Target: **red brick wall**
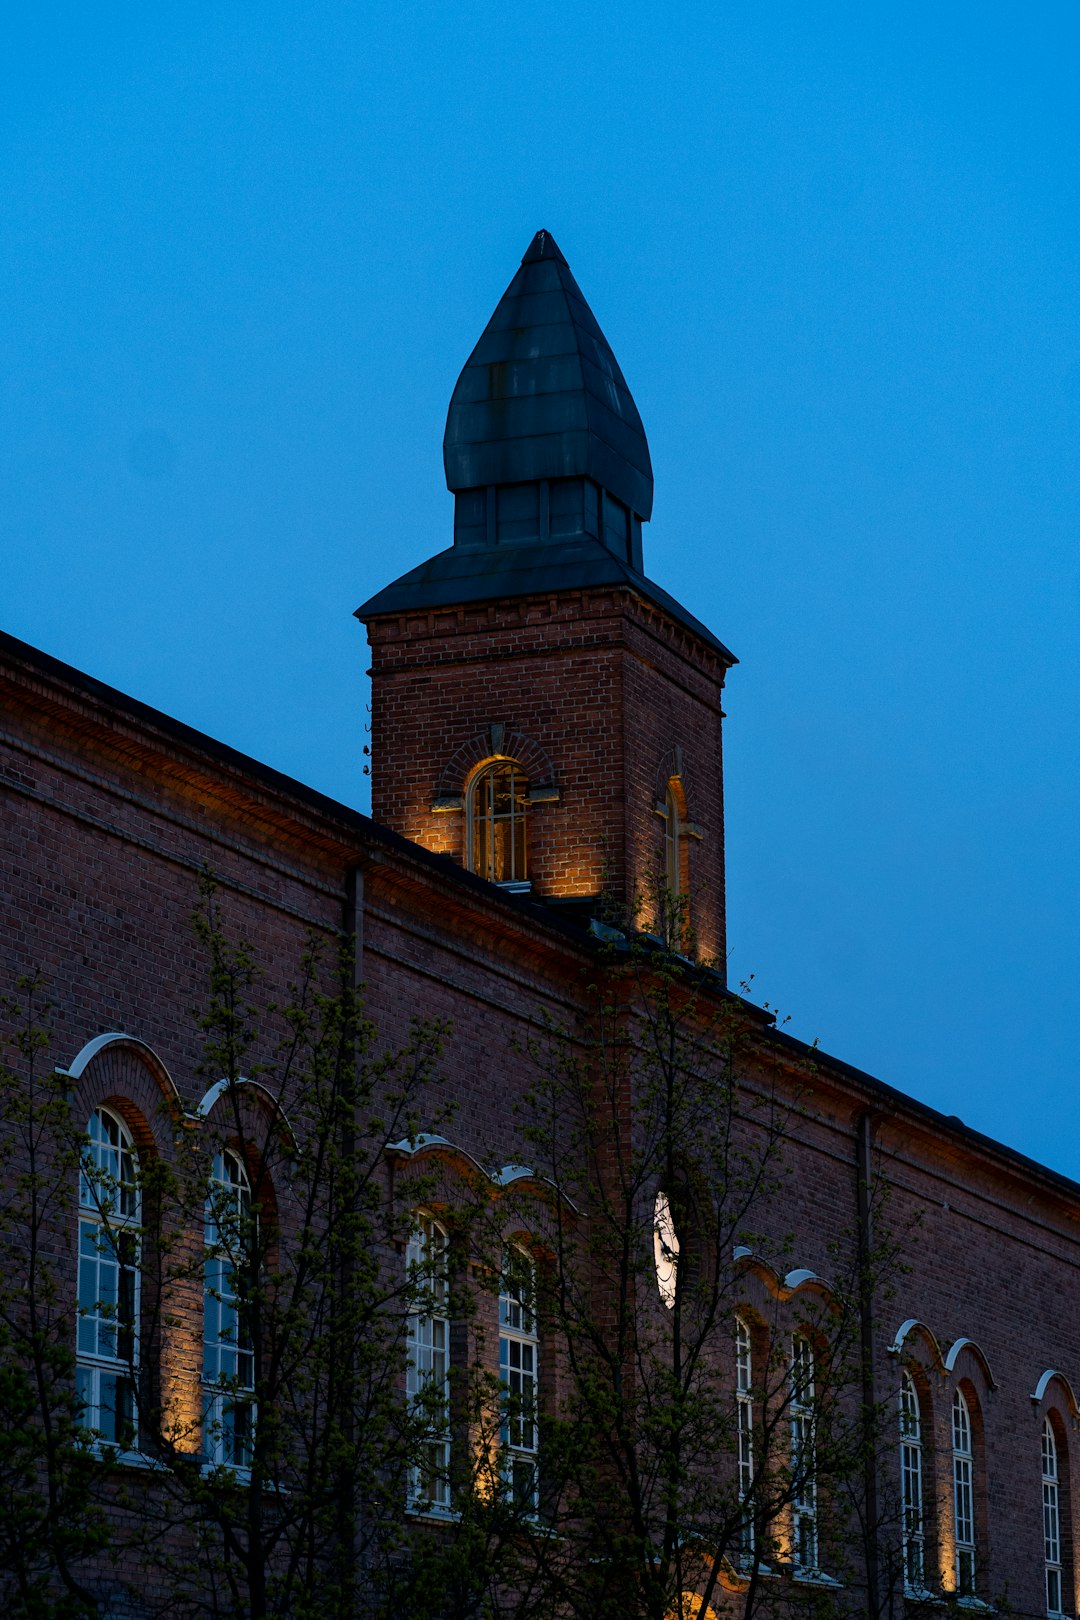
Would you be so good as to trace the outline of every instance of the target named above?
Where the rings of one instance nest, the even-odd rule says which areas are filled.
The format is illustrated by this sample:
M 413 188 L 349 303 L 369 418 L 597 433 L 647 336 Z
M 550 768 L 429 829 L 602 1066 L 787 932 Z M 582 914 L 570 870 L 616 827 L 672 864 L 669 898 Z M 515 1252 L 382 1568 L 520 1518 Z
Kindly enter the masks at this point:
M 130 719 L 17 670 L 0 689 L 0 841 L 5 903 L 0 916 L 0 988 L 40 967 L 54 1003 L 52 1060 L 66 1065 L 93 1035 L 122 1029 L 157 1051 L 189 1105 L 207 1088 L 192 1013 L 204 998 L 205 968 L 189 926 L 201 866 L 217 870 L 229 919 L 249 934 L 269 972 L 264 996 L 278 994 L 312 926 L 330 940 L 341 922 L 347 870 L 357 861 L 366 868 L 364 969 L 371 1013 L 388 1044 L 404 1039 L 413 1014 L 452 1020 L 443 1071 L 458 1111 L 448 1133 L 484 1164 L 527 1160 L 512 1108 L 531 1075 L 521 1050 L 542 1007 L 560 1022 L 574 1021 L 588 958 L 585 947 L 353 826 L 352 830 L 231 767 L 217 767 Z M 1061 1415 L 1061 1463 L 1079 1488 L 1062 1494 L 1065 1544 L 1080 1545 L 1080 1432 L 1063 1383 L 1052 1381 L 1038 1405 L 1030 1399 L 1043 1372 L 1056 1368 L 1080 1391 L 1080 1198 L 1074 1190 L 859 1082 L 819 1053 L 812 1061 L 792 1050 L 756 1079 L 802 1101 L 793 1122 L 781 1192 L 760 1219 L 776 1243 L 790 1234 L 790 1264 L 828 1277 L 855 1221 L 855 1121 L 867 1107 L 877 1112 L 883 1167 L 893 1189 L 887 1217 L 902 1238 L 905 1264 L 876 1308 L 875 1373 L 879 1398 L 893 1399 L 905 1359 L 922 1368 L 936 1473 L 926 1487 L 948 1535 L 949 1400 L 960 1378 L 978 1398 L 983 1434 L 983 1595 L 1007 1593 L 1018 1614 L 1044 1614 L 1040 1508 L 1040 1421 L 1051 1406 Z M 431 848 L 460 835 L 460 817 L 430 815 L 430 794 L 453 750 L 492 721 L 520 727 L 551 757 L 563 799 L 535 810 L 537 888 L 558 893 L 574 858 L 587 856 L 572 881 L 599 888 L 602 866 L 594 836 L 605 830 L 627 888 L 659 843 L 656 773 L 675 744 L 683 749 L 689 812 L 707 834 L 690 852 L 693 887 L 722 909 L 722 800 L 719 767 L 719 671 L 672 626 L 631 600 L 602 596 L 465 614 L 444 628 L 425 623 L 407 643 L 393 624 L 374 625 L 377 813 Z M 149 1131 L 160 1087 L 129 1052 L 91 1063 L 80 1083 L 80 1108 L 108 1098 Z M 899 1324 L 917 1317 L 935 1337 L 910 1334 L 899 1356 L 888 1354 Z M 993 1374 L 970 1349 L 944 1363 L 960 1337 L 976 1342 Z M 186 1348 L 173 1371 L 190 1381 L 197 1350 Z
M 492 724 L 505 727 L 506 739 L 486 755 L 507 751 L 513 733 L 525 738 L 551 762 L 560 800 L 530 808 L 530 875 L 537 893 L 546 899 L 592 896 L 607 888 L 626 909 L 645 893 L 662 857 L 663 822 L 655 810 L 680 749 L 690 818 L 703 834 L 689 841 L 690 884 L 701 947 L 722 962 L 725 954 L 723 818 L 720 697 L 725 668 L 712 649 L 628 592 L 581 592 L 373 621 L 369 629 L 373 658 L 372 775 L 374 818 L 434 851 L 465 861 L 465 814 L 431 809 L 438 793 L 464 793 L 467 774 L 449 783 L 446 768 L 457 758 L 468 761 L 472 740 L 487 738 Z

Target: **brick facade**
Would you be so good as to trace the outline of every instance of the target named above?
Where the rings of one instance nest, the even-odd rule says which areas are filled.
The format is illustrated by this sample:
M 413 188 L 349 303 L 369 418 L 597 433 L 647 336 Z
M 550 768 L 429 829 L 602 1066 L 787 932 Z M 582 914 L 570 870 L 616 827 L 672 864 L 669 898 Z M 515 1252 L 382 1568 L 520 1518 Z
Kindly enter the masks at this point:
M 474 766 L 495 756 L 518 757 L 533 783 L 556 792 L 530 808 L 530 874 L 537 896 L 549 901 L 611 898 L 624 916 L 647 899 L 662 855 L 662 820 L 656 813 L 670 777 L 681 774 L 694 835 L 689 840 L 689 888 L 695 897 L 693 922 L 703 952 L 723 963 L 725 948 L 721 692 L 726 671 L 724 661 L 683 627 L 629 592 L 572 593 L 373 620 L 369 627 L 373 661 L 372 775 L 373 817 L 424 847 L 467 864 L 465 799 Z

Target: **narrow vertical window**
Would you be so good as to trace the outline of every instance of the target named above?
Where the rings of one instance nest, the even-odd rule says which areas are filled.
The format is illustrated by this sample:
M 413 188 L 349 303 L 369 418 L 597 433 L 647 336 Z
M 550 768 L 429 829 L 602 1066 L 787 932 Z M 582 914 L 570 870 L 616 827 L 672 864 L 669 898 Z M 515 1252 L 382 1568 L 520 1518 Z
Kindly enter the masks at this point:
M 658 1289 L 662 1302 L 670 1309 L 674 1307 L 676 1298 L 680 1245 L 668 1194 L 661 1188 L 656 1195 L 654 1206 L 653 1233 L 654 1243 L 654 1265 Z
M 921 1415 L 918 1391 L 911 1375 L 905 1372 L 900 1391 L 899 1410 L 903 1559 L 905 1588 L 909 1593 L 918 1594 L 925 1590 L 925 1535 L 923 1501 L 923 1460 Z
M 958 1389 L 954 1394 L 952 1410 L 952 1437 L 956 1589 L 960 1596 L 973 1595 L 975 1591 L 976 1569 L 972 1434 L 969 1408 L 963 1393 Z
M 130 1448 L 137 1442 L 136 1386 L 139 1358 L 139 1230 L 141 1207 L 137 1158 L 132 1139 L 124 1123 L 108 1109 L 98 1108 L 88 1122 L 79 1179 L 77 1369 L 77 1390 L 86 1427 L 109 1444 Z
M 499 1298 L 499 1363 L 503 1397 L 501 1440 L 504 1449 L 506 1476 L 514 1506 L 534 1513 L 538 1504 L 538 1367 L 539 1349 L 535 1310 L 535 1267 L 528 1255 L 516 1247 L 508 1252 Z
M 496 883 L 524 883 L 527 879 L 527 827 L 528 781 L 520 767 L 513 762 L 499 760 L 485 766 L 472 781 L 468 796 L 469 866 L 474 872 Z
M 252 1465 L 255 1422 L 255 1359 L 248 1302 L 256 1235 L 248 1174 L 238 1154 L 225 1150 L 214 1158 L 205 1211 L 204 1244 L 203 1436 L 205 1454 L 213 1464 L 246 1470 Z
M 680 795 L 676 790 L 676 785 L 673 779 L 668 785 L 665 798 L 666 812 L 664 834 L 665 862 L 665 880 L 670 904 L 674 904 L 683 892 L 682 859 L 683 822 L 680 803 Z
M 752 1563 L 755 1545 L 753 1404 L 752 1393 L 752 1343 L 749 1330 L 743 1320 L 736 1317 L 735 1346 L 739 1497 L 742 1515 L 737 1542 L 741 1564 Z
M 420 1426 L 417 1462 L 409 1469 L 408 1504 L 413 1509 L 446 1511 L 450 1509 L 449 1370 L 449 1331 L 446 1235 L 441 1226 L 428 1216 L 420 1215 L 408 1245 L 406 1263 L 413 1308 L 407 1322 L 407 1393 Z
M 815 1572 L 818 1566 L 817 1497 L 814 1406 L 815 1390 L 814 1352 L 810 1340 L 804 1335 L 794 1335 L 792 1341 L 791 1370 L 791 1463 L 793 1498 L 793 1548 L 795 1568 L 802 1572 Z
M 1045 1566 L 1046 1570 L 1046 1603 L 1048 1615 L 1056 1616 L 1062 1613 L 1063 1580 L 1062 1575 L 1060 1495 L 1058 1454 L 1056 1440 L 1050 1420 L 1045 1419 L 1042 1433 L 1042 1498 Z

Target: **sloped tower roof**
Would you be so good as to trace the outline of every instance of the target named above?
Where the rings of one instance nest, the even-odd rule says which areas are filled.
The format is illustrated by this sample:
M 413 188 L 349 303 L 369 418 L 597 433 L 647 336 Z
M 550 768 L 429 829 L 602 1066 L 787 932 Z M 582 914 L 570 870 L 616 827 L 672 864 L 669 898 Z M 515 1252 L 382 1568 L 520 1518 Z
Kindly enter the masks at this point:
M 363 622 L 383 615 L 589 588 L 627 587 L 658 606 L 717 650 L 729 664 L 736 660 L 713 633 L 643 572 L 641 525 L 652 512 L 653 476 L 643 425 L 620 368 L 553 237 L 539 230 L 458 378 L 450 404 L 444 438 L 445 481 L 455 496 L 454 543 L 384 587 L 355 611 Z
M 646 521 L 652 515 L 653 475 L 647 442 L 638 410 L 613 353 L 552 235 L 538 230 L 459 377 L 449 407 L 443 449 L 447 485 L 451 491 L 586 475 Z

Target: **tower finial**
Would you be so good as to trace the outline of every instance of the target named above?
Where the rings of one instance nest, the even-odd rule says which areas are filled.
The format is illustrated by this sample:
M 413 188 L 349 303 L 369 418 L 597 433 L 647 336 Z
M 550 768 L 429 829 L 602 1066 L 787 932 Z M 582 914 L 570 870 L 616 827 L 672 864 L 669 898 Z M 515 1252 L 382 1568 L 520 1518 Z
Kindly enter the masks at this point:
M 620 505 L 636 535 L 652 512 L 653 478 L 647 442 L 639 413 L 614 355 L 552 235 L 541 229 L 535 236 L 460 375 L 450 403 L 443 445 L 447 486 L 460 497 L 463 492 L 550 481 L 583 480 L 591 487 L 594 507 L 600 492 Z M 623 555 L 632 555 L 640 568 L 640 539 Z
M 554 239 L 548 231 L 541 229 L 536 232 L 521 262 L 527 264 L 540 261 L 546 258 L 554 259 L 565 265 L 567 262 L 565 258 Z

